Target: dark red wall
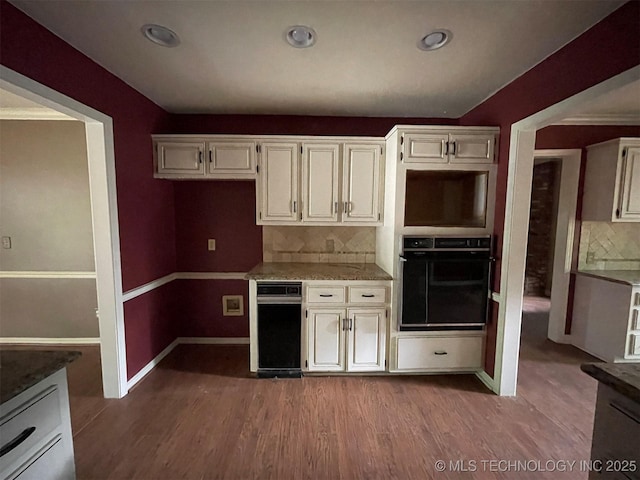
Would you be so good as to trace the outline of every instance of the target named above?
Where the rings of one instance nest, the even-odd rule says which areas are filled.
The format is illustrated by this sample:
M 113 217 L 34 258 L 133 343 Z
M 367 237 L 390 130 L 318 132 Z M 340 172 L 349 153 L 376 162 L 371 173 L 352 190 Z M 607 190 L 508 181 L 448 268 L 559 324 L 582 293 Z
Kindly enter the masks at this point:
M 262 260 L 262 227 L 256 225 L 255 214 L 255 181 L 176 181 L 174 185 L 176 217 L 176 236 L 177 270 L 184 272 L 246 272 Z M 216 251 L 207 251 L 207 239 L 216 239 Z
M 640 63 L 640 1 L 630 1 L 570 43 L 518 78 L 460 119 L 460 125 L 496 125 L 502 128 L 498 154 L 499 158 L 494 231 L 500 253 L 502 246 L 510 138 L 510 126 L 514 123 L 599 83 L 636 66 Z M 493 372 L 495 357 L 487 354 L 485 365 L 486 372 Z M 494 286 L 495 291 L 499 289 L 500 275 L 500 262 L 498 262 Z M 495 332 L 489 332 L 488 338 L 495 338 Z M 490 329 L 497 329 L 497 322 L 491 324 Z M 495 350 L 489 347 L 487 351 Z
M 174 114 L 171 118 L 170 130 L 165 133 L 180 133 L 191 134 L 206 133 L 211 134 L 222 133 L 226 134 L 285 135 L 328 135 L 371 136 L 384 137 L 395 125 L 404 124 L 431 125 L 457 125 L 457 119 L 427 118 L 340 117 L 320 116 L 252 115 L 211 115 L 189 114 Z
M 177 285 L 180 307 L 175 320 L 178 336 L 183 337 L 249 337 L 248 304 L 248 282 L 243 280 L 178 280 Z M 223 316 L 222 295 L 242 295 L 244 302 L 244 316 Z
M 178 330 L 176 320 L 179 311 L 176 302 L 180 293 L 176 282 L 171 282 L 124 303 L 125 325 L 125 335 L 127 347 L 127 376 L 129 380 L 171 343 L 175 340 Z
M 5 66 L 112 117 L 113 123 L 123 290 L 129 290 L 175 271 L 174 221 L 173 188 L 171 183 L 152 179 L 152 163 L 151 134 L 168 129 L 169 115 L 160 108 L 132 88 L 8 3 L 2 0 L 0 4 L 0 62 Z M 171 314 L 160 291 L 155 291 L 125 303 L 125 328 L 129 378 L 166 347 L 174 338 L 168 319 Z

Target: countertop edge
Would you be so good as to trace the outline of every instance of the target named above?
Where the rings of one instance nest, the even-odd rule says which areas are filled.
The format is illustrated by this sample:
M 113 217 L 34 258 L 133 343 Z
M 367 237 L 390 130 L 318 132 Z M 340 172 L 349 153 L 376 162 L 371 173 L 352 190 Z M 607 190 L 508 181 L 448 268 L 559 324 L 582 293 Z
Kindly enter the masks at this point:
M 0 404 L 4 404 L 51 375 L 64 368 L 82 355 L 80 351 L 49 351 L 27 350 L 2 350 L 2 369 L 8 368 L 10 373 L 2 372 L 2 384 L 3 388 L 0 388 Z M 28 354 L 35 354 L 38 360 L 35 365 L 28 365 Z M 11 356 L 15 358 L 6 358 Z
M 292 280 L 301 281 L 392 281 L 393 277 L 375 263 L 365 264 L 294 263 L 262 262 L 255 267 L 244 276 L 245 280 L 268 281 L 288 281 Z M 329 267 L 333 271 L 321 271 Z
M 617 392 L 639 403 L 640 403 L 640 377 L 638 377 L 638 384 L 634 385 L 620 376 L 606 370 L 605 368 L 619 368 L 624 369 L 624 365 L 635 365 L 633 364 L 619 364 L 597 363 L 585 363 L 580 366 L 581 370 L 600 382 L 610 387 Z M 617 367 L 611 367 L 611 365 L 615 365 Z
M 640 286 L 640 282 L 631 281 L 613 277 L 607 275 L 607 270 L 598 271 L 594 270 L 584 271 L 586 270 L 574 270 L 570 273 L 577 275 L 579 275 L 611 282 L 625 285 L 629 285 L 633 287 Z

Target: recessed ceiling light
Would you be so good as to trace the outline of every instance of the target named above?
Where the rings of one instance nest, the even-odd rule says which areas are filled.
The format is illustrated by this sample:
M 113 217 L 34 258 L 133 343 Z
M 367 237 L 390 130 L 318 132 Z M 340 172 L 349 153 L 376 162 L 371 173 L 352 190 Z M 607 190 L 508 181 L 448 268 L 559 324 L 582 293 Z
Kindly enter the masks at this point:
M 311 46 L 315 43 L 316 39 L 316 33 L 311 27 L 300 25 L 289 27 L 286 33 L 286 39 L 288 43 L 294 47 L 299 48 L 306 48 Z
M 142 32 L 147 39 L 159 45 L 167 47 L 177 47 L 180 43 L 180 39 L 176 33 L 169 29 L 163 26 L 154 24 L 146 24 L 141 29 Z
M 418 48 L 425 51 L 429 51 L 438 49 L 449 43 L 452 37 L 452 34 L 449 30 L 440 29 L 432 32 L 423 37 L 418 43 Z

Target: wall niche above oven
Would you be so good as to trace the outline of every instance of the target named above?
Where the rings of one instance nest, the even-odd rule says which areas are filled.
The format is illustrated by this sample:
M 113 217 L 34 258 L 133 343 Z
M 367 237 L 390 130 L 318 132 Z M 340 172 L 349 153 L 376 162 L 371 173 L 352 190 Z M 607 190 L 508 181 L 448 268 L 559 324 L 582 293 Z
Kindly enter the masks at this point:
M 484 228 L 486 224 L 486 214 L 489 171 L 469 171 L 461 170 L 451 171 L 413 170 L 406 170 L 406 176 L 404 206 L 404 226 L 415 227 L 469 227 Z

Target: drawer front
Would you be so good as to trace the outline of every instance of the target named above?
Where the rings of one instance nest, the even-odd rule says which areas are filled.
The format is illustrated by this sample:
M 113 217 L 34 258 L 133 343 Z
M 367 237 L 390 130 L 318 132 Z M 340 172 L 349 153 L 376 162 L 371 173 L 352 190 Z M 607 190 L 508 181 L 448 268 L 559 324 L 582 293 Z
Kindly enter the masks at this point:
M 310 303 L 328 304 L 345 303 L 345 288 L 341 286 L 307 286 L 307 302 Z
M 73 461 L 69 457 L 63 445 L 63 441 L 60 435 L 59 435 L 39 451 L 16 471 L 8 477 L 8 480 L 41 480 L 46 478 L 64 480 L 73 480 L 75 476 Z
M 482 363 L 482 357 L 483 337 L 403 337 L 397 339 L 397 370 L 474 370 L 480 368 Z
M 0 440 L 3 449 L 12 449 L 0 458 L 0 472 L 4 470 L 61 425 L 59 390 L 54 386 L 47 389 L 26 404 L 9 413 L 0 420 Z
M 640 464 L 640 452 L 637 447 L 640 436 L 640 408 L 638 404 L 601 383 L 598 388 L 598 394 L 594 424 L 592 458 L 602 460 L 624 460 L 635 461 L 637 465 Z
M 640 356 L 640 334 L 631 334 L 630 337 L 630 341 L 629 354 L 632 355 L 636 356 Z
M 349 303 L 368 304 L 382 304 L 386 303 L 386 296 L 387 288 L 383 286 L 364 287 L 364 286 L 348 287 L 349 297 Z

